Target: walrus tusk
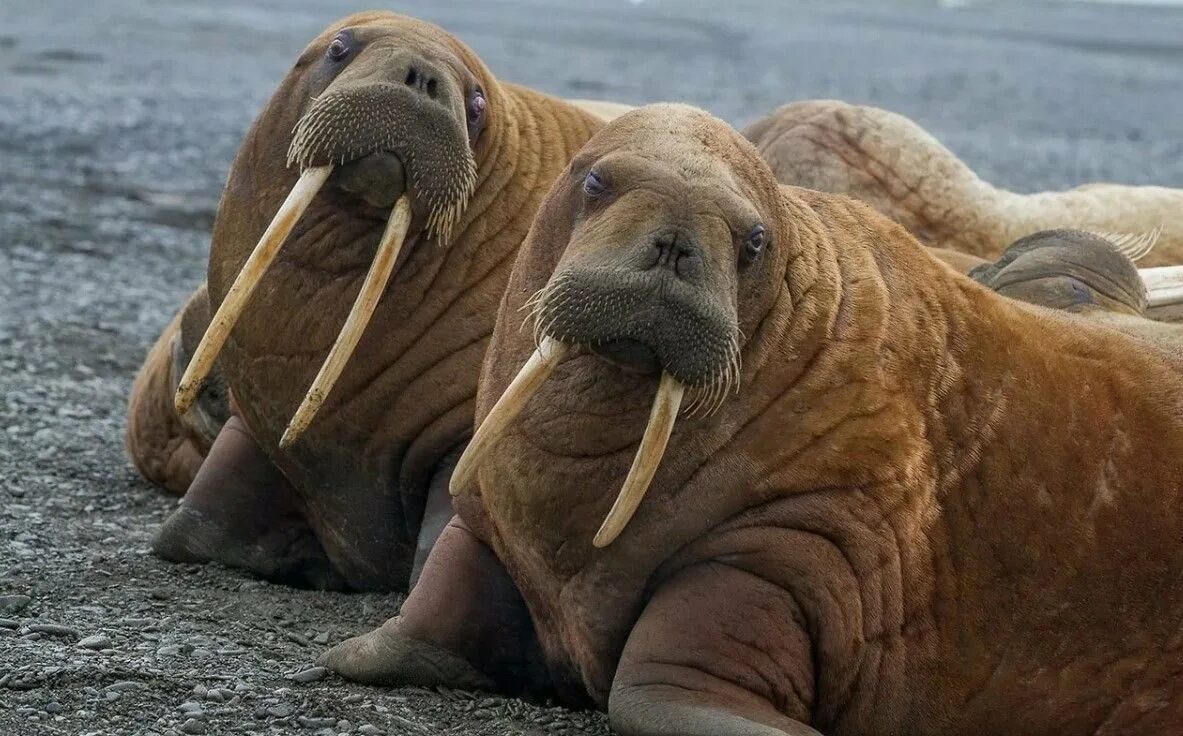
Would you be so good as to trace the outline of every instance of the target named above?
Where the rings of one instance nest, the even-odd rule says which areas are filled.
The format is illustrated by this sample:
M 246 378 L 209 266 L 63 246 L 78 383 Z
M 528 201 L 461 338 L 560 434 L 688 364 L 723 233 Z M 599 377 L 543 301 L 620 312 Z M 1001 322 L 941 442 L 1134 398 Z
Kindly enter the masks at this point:
M 1149 307 L 1156 307 L 1183 302 L 1183 266 L 1166 266 L 1139 269 L 1139 273 L 1146 288 Z
M 403 195 L 395 204 L 378 246 L 372 263 L 352 308 L 330 352 L 280 439 L 279 446 L 284 449 L 295 442 L 306 429 L 317 413 L 338 379 L 368 324 L 385 289 L 404 242 L 411 222 L 412 214 L 408 197 Z
M 667 373 L 663 373 L 643 437 L 627 477 L 614 503 L 593 540 L 594 547 L 603 548 L 612 543 L 626 527 L 640 504 L 654 476 L 663 456 L 681 404 L 685 386 Z
M 450 479 L 449 488 L 451 495 L 457 495 L 469 482 L 489 452 L 493 448 L 507 426 L 512 423 L 555 368 L 564 359 L 570 346 L 547 336 L 498 400 L 477 430 L 456 465 Z
M 251 295 L 304 211 L 324 184 L 332 170 L 331 166 L 308 168 L 302 173 L 238 274 L 207 328 L 180 381 L 174 399 L 174 405 L 178 414 L 184 414 L 190 408 L 213 364 Z

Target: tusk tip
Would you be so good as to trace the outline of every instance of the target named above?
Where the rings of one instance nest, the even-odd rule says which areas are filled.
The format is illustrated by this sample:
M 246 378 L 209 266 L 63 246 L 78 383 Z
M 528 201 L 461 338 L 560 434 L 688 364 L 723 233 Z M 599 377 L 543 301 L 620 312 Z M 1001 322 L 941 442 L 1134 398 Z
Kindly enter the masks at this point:
M 278 445 L 280 449 L 287 449 L 298 440 L 302 433 L 301 431 L 289 426 L 281 437 Z

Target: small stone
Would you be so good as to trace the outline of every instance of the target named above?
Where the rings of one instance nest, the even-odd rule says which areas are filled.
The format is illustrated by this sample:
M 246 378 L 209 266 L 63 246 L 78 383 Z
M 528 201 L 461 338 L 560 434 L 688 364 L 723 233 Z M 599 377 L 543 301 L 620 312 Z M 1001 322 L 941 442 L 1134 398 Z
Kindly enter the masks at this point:
M 320 666 L 315 666 L 291 675 L 289 679 L 302 683 L 311 683 L 323 679 L 327 673 L 327 668 Z
M 0 628 L 7 629 L 15 629 L 19 628 L 19 622 L 15 620 L 10 619 L 0 618 Z
M 376 734 L 381 734 L 381 730 L 377 727 L 371 724 L 364 724 L 358 727 L 357 731 L 359 734 L 363 734 L 367 736 L 372 736 Z
M 141 683 L 134 681 L 118 681 L 104 688 L 106 691 L 123 692 L 141 687 Z
M 311 717 L 299 716 L 296 721 L 301 725 L 307 728 L 322 728 L 331 727 L 336 725 L 336 719 L 329 717 Z
M 31 598 L 26 595 L 5 595 L 0 597 L 0 613 L 12 614 L 17 613 L 25 609 L 31 603 Z
M 284 704 L 280 704 L 268 707 L 266 713 L 276 718 L 289 718 L 293 713 L 293 709 L 290 705 Z
M 355 704 L 361 702 L 364 698 L 364 696 L 360 694 L 355 693 L 347 696 L 342 701 L 347 704 Z
M 191 716 L 202 714 L 202 705 L 193 701 L 186 701 L 179 705 L 178 708 L 181 712 Z
M 111 644 L 111 640 L 106 634 L 96 634 L 84 638 L 78 642 L 78 646 L 88 649 L 97 650 L 108 648 Z
M 57 714 L 63 712 L 63 707 L 59 702 L 53 701 L 47 704 L 41 709 L 45 712 L 51 714 Z
M 326 632 L 322 632 L 311 639 L 312 642 L 319 645 L 324 645 L 328 643 L 330 639 L 330 635 Z
M 183 733 L 188 734 L 204 734 L 206 729 L 205 724 L 201 721 L 194 718 L 190 718 L 181 725 L 179 730 Z
M 28 627 L 31 632 L 54 636 L 59 636 L 72 638 L 76 639 L 79 638 L 79 632 L 71 627 L 55 624 L 33 624 Z

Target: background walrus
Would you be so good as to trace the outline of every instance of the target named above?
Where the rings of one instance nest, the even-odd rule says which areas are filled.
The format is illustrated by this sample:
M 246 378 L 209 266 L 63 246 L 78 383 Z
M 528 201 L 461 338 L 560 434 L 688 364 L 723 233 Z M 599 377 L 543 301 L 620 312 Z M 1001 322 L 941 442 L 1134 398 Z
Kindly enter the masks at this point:
M 689 107 L 656 106 L 623 116 L 591 140 L 552 189 L 517 260 L 482 375 L 478 431 L 453 475 L 460 518 L 443 535 L 399 619 L 333 650 L 325 660 L 347 675 L 371 681 L 466 685 L 545 667 L 560 691 L 604 705 L 621 736 L 774 736 L 778 734 L 1175 734 L 1183 715 L 1183 586 L 1183 476 L 1180 358 L 1096 321 L 1003 298 L 946 267 L 896 224 L 851 198 L 779 186 L 752 146 L 718 120 Z M 1103 273 L 1079 275 L 1126 284 L 1113 309 L 1145 304 L 1136 271 L 1121 259 Z M 539 638 L 508 663 L 485 646 L 494 632 L 518 630 L 531 621 Z M 1000 275 L 1038 249 L 1022 246 L 997 265 Z M 517 329 L 523 306 L 537 315 L 535 339 Z M 704 410 L 678 417 L 683 398 Z
M 911 120 L 886 110 L 831 100 L 809 100 L 789 103 L 743 129 L 782 183 L 854 196 L 901 223 L 923 243 L 989 259 L 995 258 L 1013 241 L 1042 230 L 1057 228 L 1085 229 L 1118 237 L 1133 255 L 1145 254 L 1144 265 L 1171 265 L 1183 262 L 1183 190 L 1164 187 L 1087 184 L 1066 191 L 1023 194 L 998 188 L 980 178 L 952 152 Z
M 426 545 L 451 514 L 444 488 L 455 455 L 469 435 L 477 372 L 510 265 L 544 189 L 599 124 L 598 118 L 562 101 L 497 81 L 468 47 L 436 26 L 396 14 L 373 12 L 347 17 L 311 42 L 252 126 L 231 168 L 214 228 L 208 271 L 209 307 L 199 293 L 157 345 L 133 392 L 128 443 L 139 468 L 156 471 L 156 479 L 182 489 L 197 474 L 181 506 L 156 537 L 155 550 L 172 560 L 218 560 L 295 584 L 364 589 L 405 588 L 424 516 Z M 237 410 L 213 441 L 205 376 L 219 367 Z M 187 317 L 211 312 L 201 346 L 184 327 Z M 182 417 L 170 405 L 177 386 Z M 210 441 L 209 460 L 194 469 Z

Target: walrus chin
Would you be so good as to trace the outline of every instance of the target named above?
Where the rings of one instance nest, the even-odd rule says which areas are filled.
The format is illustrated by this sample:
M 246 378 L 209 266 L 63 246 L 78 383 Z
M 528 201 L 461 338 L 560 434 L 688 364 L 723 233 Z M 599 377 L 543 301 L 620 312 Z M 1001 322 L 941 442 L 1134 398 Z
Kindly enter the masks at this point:
M 645 495 L 662 459 L 685 393 L 686 385 L 663 370 L 643 436 L 625 481 L 593 540 L 595 546 L 601 548 L 610 545 L 627 526 Z M 452 495 L 456 495 L 472 478 L 478 468 L 494 447 L 505 429 L 511 425 L 557 366 L 570 353 L 571 345 L 546 336 L 534 353 L 493 407 L 474 435 L 457 464 L 451 478 L 449 488 Z

